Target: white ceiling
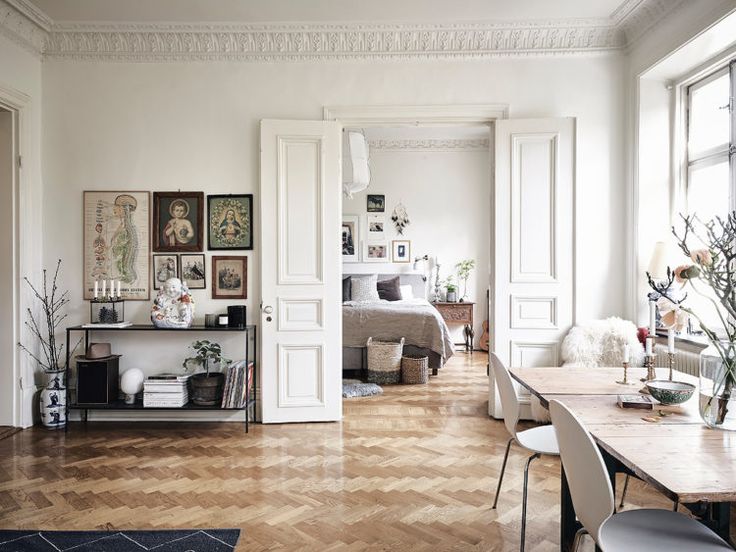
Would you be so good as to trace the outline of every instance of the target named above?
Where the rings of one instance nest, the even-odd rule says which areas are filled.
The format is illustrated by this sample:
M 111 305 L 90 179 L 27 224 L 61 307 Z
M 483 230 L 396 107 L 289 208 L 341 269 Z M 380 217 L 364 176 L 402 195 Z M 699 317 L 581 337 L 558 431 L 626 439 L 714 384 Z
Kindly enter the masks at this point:
M 54 21 L 105 22 L 179 22 L 183 23 L 208 22 L 252 23 L 265 22 L 335 22 L 340 21 L 361 22 L 447 22 L 541 20 L 607 18 L 623 3 L 632 4 L 631 0 L 510 0 L 28 0 L 43 11 Z

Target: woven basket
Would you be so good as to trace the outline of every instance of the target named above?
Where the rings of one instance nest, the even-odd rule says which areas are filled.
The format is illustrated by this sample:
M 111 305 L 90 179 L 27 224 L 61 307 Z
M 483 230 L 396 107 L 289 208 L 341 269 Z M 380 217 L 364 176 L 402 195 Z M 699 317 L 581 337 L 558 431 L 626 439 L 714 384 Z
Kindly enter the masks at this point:
M 374 341 L 372 337 L 367 340 L 367 363 L 368 367 L 367 380 L 370 383 L 385 384 L 391 384 L 400 383 L 401 379 L 401 362 L 404 342 L 404 338 L 399 342 Z
M 429 376 L 428 373 L 428 363 L 429 359 L 427 356 L 415 355 L 407 355 L 402 357 L 401 362 L 401 379 L 403 384 L 424 384 L 428 383 Z

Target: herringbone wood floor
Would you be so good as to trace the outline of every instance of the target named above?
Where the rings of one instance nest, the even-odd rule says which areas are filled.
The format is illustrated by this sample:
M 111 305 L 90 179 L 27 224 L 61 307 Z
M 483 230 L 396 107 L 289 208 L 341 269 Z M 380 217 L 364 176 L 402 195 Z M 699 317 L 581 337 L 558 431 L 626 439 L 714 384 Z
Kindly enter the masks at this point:
M 523 463 L 527 456 L 517 449 L 511 455 L 497 512 L 490 509 L 507 435 L 502 423 L 487 418 L 486 358 L 478 352 L 471 357 L 460 353 L 426 386 L 387 386 L 382 397 L 346 400 L 343 423 L 255 426 L 247 436 L 238 424 L 90 424 L 85 428 L 77 423 L 67 434 L 35 428 L 23 431 L 0 442 L 0 528 L 87 529 L 134 529 L 188 527 L 239 527 L 243 530 L 239 550 L 432 550 L 518 550 Z M 555 459 L 544 458 L 532 465 L 527 550 L 553 551 L 558 549 L 559 464 Z M 669 507 L 668 502 L 636 481 L 631 487 L 630 503 Z

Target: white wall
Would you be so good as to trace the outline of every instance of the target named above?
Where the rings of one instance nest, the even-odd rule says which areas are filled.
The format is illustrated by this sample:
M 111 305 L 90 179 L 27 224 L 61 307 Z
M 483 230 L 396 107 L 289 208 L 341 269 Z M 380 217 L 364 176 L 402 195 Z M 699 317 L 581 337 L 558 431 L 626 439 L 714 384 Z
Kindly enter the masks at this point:
M 386 201 L 386 218 L 385 238 L 390 248 L 392 240 L 411 240 L 411 258 L 428 254 L 431 258 L 440 257 L 442 279 L 452 274 L 457 284 L 455 265 L 463 259 L 474 259 L 477 265 L 468 282 L 468 300 L 477 302 L 474 313 L 477 343 L 482 333 L 482 321 L 487 318 L 486 295 L 490 265 L 490 229 L 491 191 L 490 156 L 488 151 L 397 151 L 374 149 L 371 153 L 372 182 L 368 189 L 354 195 L 353 199 L 343 198 L 343 213 L 359 215 L 361 223 L 361 240 L 367 242 L 366 206 L 367 194 L 384 194 Z M 415 271 L 412 264 L 376 263 L 344 263 L 344 273 L 391 273 L 421 271 L 422 265 Z M 399 235 L 390 219 L 393 209 L 401 200 L 412 223 Z M 463 342 L 462 329 L 454 326 L 454 340 L 459 343 Z M 434 276 L 428 283 L 429 299 L 434 288 Z M 428 270 L 434 266 L 431 262 L 426 265 Z M 464 290 L 461 284 L 459 294 Z

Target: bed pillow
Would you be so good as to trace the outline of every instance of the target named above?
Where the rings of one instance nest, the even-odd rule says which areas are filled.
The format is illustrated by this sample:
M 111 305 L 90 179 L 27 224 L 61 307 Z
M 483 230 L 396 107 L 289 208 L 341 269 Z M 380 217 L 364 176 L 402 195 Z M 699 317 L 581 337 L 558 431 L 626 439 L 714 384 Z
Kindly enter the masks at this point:
M 342 302 L 351 301 L 351 277 L 349 276 L 342 279 Z
M 395 276 L 395 277 L 383 280 L 377 282 L 377 289 L 380 299 L 390 301 L 397 301 L 402 299 L 400 287 L 400 280 L 399 276 Z
M 408 285 L 400 285 L 401 298 L 404 300 L 414 299 L 413 288 L 410 284 L 406 284 Z
M 365 276 L 351 276 L 351 300 L 358 302 L 372 302 L 379 301 L 380 299 L 377 289 L 377 274 Z

